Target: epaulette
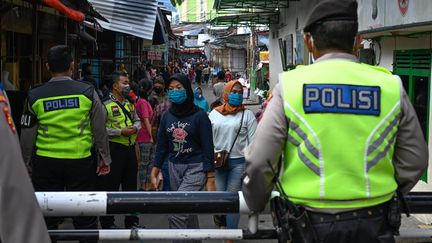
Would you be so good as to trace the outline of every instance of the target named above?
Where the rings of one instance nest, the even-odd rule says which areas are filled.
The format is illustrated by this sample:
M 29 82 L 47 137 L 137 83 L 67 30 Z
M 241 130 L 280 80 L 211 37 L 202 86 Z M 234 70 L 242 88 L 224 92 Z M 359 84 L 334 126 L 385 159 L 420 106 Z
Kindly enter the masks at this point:
M 47 80 L 47 82 L 36 84 L 32 87 L 31 88 L 30 90 L 36 89 L 41 87 L 47 84 L 48 82 Z
M 106 104 L 107 103 L 111 102 L 112 100 L 109 96 L 105 96 L 107 97 L 104 97 L 101 99 L 102 103 Z
M 376 66 L 364 63 L 361 63 L 362 65 L 367 66 L 374 69 L 378 71 L 380 71 L 387 74 L 392 74 L 389 70 L 385 68 L 380 66 Z

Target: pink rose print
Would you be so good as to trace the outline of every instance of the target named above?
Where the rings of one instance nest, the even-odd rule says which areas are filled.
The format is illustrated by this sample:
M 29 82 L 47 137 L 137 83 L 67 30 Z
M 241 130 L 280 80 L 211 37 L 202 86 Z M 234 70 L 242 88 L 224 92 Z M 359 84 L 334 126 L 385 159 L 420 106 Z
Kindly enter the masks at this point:
M 184 141 L 186 138 L 188 134 L 184 129 L 180 128 L 175 128 L 173 132 L 173 136 L 176 141 Z

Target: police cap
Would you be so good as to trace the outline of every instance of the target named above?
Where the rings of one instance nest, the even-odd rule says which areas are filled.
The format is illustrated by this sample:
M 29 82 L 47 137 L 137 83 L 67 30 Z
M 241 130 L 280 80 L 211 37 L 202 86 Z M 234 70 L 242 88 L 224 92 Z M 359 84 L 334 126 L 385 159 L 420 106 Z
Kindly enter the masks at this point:
M 324 22 L 329 21 L 341 20 L 352 21 L 358 21 L 357 6 L 358 6 L 357 1 L 353 0 L 322 0 L 312 9 L 309 15 L 308 19 L 304 28 L 304 32 L 309 32 L 315 24 Z

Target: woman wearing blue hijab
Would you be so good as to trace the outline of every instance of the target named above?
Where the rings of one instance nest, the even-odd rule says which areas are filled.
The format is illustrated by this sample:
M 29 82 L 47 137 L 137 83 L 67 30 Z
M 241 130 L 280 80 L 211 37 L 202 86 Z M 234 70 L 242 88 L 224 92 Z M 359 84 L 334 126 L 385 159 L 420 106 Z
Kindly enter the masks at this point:
M 194 88 L 194 104 L 196 105 L 203 110 L 208 113 L 210 110 L 209 105 L 203 94 L 201 87 L 200 88 L 199 86 Z

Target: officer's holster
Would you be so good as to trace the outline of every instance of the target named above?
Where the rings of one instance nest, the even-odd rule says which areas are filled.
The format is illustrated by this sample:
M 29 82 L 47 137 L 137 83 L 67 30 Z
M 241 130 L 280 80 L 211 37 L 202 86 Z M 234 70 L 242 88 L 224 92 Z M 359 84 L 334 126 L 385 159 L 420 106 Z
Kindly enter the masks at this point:
M 275 227 L 278 235 L 278 241 L 281 243 L 289 242 L 300 243 L 318 243 L 317 237 L 312 224 L 309 219 L 307 211 L 303 208 L 297 206 L 282 195 L 281 197 L 275 197 L 271 199 L 270 203 L 273 221 Z

